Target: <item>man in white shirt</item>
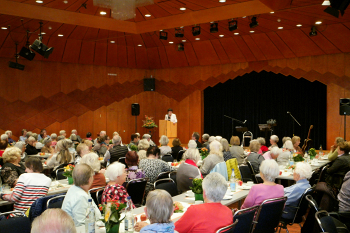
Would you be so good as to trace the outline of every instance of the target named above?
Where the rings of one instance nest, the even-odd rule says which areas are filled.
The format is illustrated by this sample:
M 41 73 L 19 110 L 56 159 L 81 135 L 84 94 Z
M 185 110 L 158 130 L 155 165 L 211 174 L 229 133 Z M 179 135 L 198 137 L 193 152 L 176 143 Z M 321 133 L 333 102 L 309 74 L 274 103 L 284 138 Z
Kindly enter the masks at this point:
M 171 121 L 171 122 L 175 124 L 176 122 L 177 124 L 177 119 L 175 114 L 173 114 L 173 111 L 170 107 L 168 110 L 168 114 L 165 115 L 165 120 Z

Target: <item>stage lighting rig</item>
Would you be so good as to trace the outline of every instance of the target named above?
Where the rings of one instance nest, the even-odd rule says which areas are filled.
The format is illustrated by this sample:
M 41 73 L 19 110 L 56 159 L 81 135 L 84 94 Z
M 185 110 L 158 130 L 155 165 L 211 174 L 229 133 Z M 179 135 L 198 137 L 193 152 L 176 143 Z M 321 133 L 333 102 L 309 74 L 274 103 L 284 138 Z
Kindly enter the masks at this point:
M 45 57 L 46 58 L 48 58 L 51 53 L 52 53 L 54 48 L 52 47 L 49 48 L 49 47 L 42 43 L 42 22 L 40 22 L 40 28 L 39 39 L 36 39 L 32 45 L 29 47 L 33 50 L 39 54 Z

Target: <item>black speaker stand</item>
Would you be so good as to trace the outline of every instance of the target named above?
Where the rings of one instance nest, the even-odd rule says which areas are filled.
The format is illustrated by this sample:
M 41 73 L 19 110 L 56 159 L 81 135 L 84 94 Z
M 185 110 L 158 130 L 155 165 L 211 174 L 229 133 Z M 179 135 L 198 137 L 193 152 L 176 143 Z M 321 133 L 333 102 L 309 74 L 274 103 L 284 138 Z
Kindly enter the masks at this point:
M 344 139 L 346 142 L 346 115 L 344 115 Z
M 137 131 L 137 116 L 135 116 L 135 134 Z

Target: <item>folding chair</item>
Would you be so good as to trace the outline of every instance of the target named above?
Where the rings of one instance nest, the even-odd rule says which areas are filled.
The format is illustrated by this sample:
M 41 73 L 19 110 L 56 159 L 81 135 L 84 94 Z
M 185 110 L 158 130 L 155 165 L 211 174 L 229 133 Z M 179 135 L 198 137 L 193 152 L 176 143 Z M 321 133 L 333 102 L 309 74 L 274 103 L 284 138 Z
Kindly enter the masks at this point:
M 259 206 L 254 206 L 252 207 L 236 211 L 234 214 L 233 218 L 234 222 L 235 220 L 239 220 L 239 221 L 234 230 L 235 233 L 250 233 L 251 231 L 252 226 L 254 218 L 256 213 L 259 208 Z
M 15 217 L 1 220 L 0 223 L 0 225 L 1 233 L 30 233 L 31 229 L 31 226 L 30 219 L 26 217 L 24 213 L 19 211 L 9 211 L 11 212 L 0 213 L 0 216 L 4 216 L 12 214 L 18 214 L 22 216 L 20 217 Z
M 68 179 L 66 178 L 68 177 L 63 176 L 64 170 L 64 168 L 58 168 L 60 169 L 56 169 L 56 180 Z
M 48 200 L 46 204 L 46 208 L 48 209 L 49 208 L 61 208 L 65 197 L 65 195 L 58 195 L 60 196 L 56 196 L 49 199 Z
M 162 189 L 167 191 L 171 196 L 175 196 L 179 194 L 178 193 L 177 186 L 173 180 L 169 178 L 165 178 L 165 179 L 156 180 L 154 183 L 154 188 L 157 189 Z
M 215 232 L 217 233 L 233 233 L 238 222 L 239 222 L 237 219 L 236 221 L 228 226 L 221 228 L 220 229 Z
M 139 208 L 142 204 L 144 199 L 146 187 L 148 180 L 148 178 L 142 178 L 138 179 L 134 179 L 129 181 L 126 186 L 127 191 L 133 202 L 135 206 L 139 206 Z
M 98 206 L 99 202 L 98 203 L 97 191 L 101 190 L 103 191 L 105 187 L 106 186 L 102 186 L 100 187 L 94 188 L 89 190 L 91 196 L 97 206 Z
M 157 179 L 155 180 L 165 179 L 163 178 L 168 178 L 170 171 L 168 172 L 163 172 L 159 173 Z

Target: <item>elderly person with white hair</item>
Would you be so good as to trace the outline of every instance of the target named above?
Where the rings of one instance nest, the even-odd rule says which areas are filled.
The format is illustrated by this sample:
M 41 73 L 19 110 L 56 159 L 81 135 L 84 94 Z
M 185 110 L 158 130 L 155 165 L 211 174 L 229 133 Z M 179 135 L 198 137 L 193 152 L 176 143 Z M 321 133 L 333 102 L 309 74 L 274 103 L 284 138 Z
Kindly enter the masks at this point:
M 62 130 L 59 132 L 60 136 L 64 136 L 62 137 L 66 138 L 66 131 L 64 130 Z
M 127 198 L 129 195 L 123 185 L 123 184 L 126 180 L 127 174 L 124 164 L 117 162 L 115 162 L 110 165 L 107 168 L 105 175 L 109 180 L 109 182 L 106 186 L 102 195 L 102 197 L 101 202 L 104 203 L 110 201 L 119 201 L 119 203 L 125 203 L 127 202 Z
M 156 144 L 152 141 L 151 137 L 152 136 L 148 134 L 144 134 L 142 137 L 142 139 L 147 139 L 151 147 L 152 146 L 156 146 Z
M 203 178 L 200 171 L 197 166 L 197 164 L 200 160 L 201 158 L 198 149 L 188 149 L 184 154 L 183 158 L 184 162 L 180 164 L 180 165 L 177 171 L 176 181 L 178 190 L 182 193 L 190 189 L 189 187 L 192 186 L 192 182 L 193 178 Z
M 196 149 L 197 148 L 197 144 L 195 140 L 189 140 L 188 147 L 190 149 Z
M 141 232 L 139 233 L 156 232 L 169 233 L 173 233 L 175 227 L 173 223 L 170 218 L 174 212 L 173 201 L 172 197 L 167 191 L 158 189 L 151 192 L 147 195 L 146 204 L 144 208 L 145 213 L 151 224 L 149 225 L 145 222 L 138 222 L 135 226 L 135 230 Z
M 270 143 L 271 145 L 268 149 L 270 150 L 274 147 L 278 147 L 277 142 L 278 144 L 279 139 L 277 135 L 271 135 L 270 139 Z
M 51 146 L 51 147 L 55 148 L 55 147 L 57 144 L 57 134 L 56 133 L 52 133 L 50 136 L 52 141 Z
M 65 211 L 73 218 L 75 226 L 77 227 L 81 226 L 85 224 L 86 216 L 86 212 L 89 206 L 88 200 L 92 198 L 89 192 L 89 190 L 93 182 L 93 178 L 94 172 L 90 166 L 86 164 L 78 164 L 74 169 L 72 174 L 74 185 L 70 187 L 65 197 L 61 208 Z M 92 201 L 92 205 L 94 209 L 95 215 L 95 221 L 101 220 L 101 214 L 99 210 L 94 201 Z
M 289 161 L 291 156 L 292 156 L 292 152 L 294 149 L 292 142 L 289 140 L 288 140 L 284 143 L 283 148 L 283 152 L 279 154 L 279 155 L 276 160 L 279 165 L 289 165 Z
M 101 173 L 101 163 L 100 163 L 98 155 L 96 153 L 90 152 L 92 153 L 85 154 L 83 158 L 82 157 L 79 164 L 86 164 L 90 166 L 93 170 L 94 171 L 93 182 L 89 189 L 91 189 L 104 186 L 106 185 L 106 180 L 104 174 L 103 175 L 104 169 Z
M 29 144 L 27 144 L 25 152 L 28 154 L 26 155 L 33 155 L 38 154 L 39 151 L 37 150 L 35 146 L 36 146 L 36 139 L 32 136 L 31 136 L 27 139 L 27 143 Z
M 210 136 L 208 135 L 210 134 L 203 134 L 202 137 L 202 147 L 207 148 L 208 145 L 209 147 L 209 142 L 208 141 Z
M 255 172 L 255 173 L 259 173 L 259 167 L 262 162 L 263 161 L 265 160 L 263 156 L 259 154 L 258 153 L 258 152 L 260 148 L 260 143 L 256 140 L 251 140 L 250 143 L 249 148 L 251 152 L 250 153 L 247 158 L 247 162 L 248 160 L 251 164 Z
M 23 134 L 19 137 L 19 141 L 25 142 L 27 139 L 27 130 L 26 129 L 22 129 L 21 134 Z
M 71 134 L 75 134 L 77 137 L 77 139 L 81 144 L 82 140 L 82 139 L 78 134 L 76 129 L 73 129 L 71 132 Z
M 52 142 L 51 138 L 46 137 L 43 141 L 44 146 L 41 148 L 41 152 L 43 153 L 47 153 L 51 154 L 54 153 L 54 149 L 51 147 L 52 143 Z
M 214 172 L 206 176 L 203 181 L 202 185 L 203 189 L 203 194 L 204 204 L 191 205 L 179 220 L 175 224 L 175 230 L 180 233 L 187 232 L 215 232 L 219 229 L 225 226 L 232 224 L 233 220 L 232 211 L 228 207 L 221 204 L 221 201 L 225 195 L 227 191 L 227 185 L 226 180 L 220 173 Z
M 117 135 L 113 137 L 112 141 L 113 145 L 109 146 L 104 156 L 104 160 L 106 161 L 110 160 L 110 164 L 111 163 L 118 161 L 120 157 L 125 157 L 125 156 L 128 151 L 128 150 L 127 146 L 123 145 L 121 145 L 122 139 L 119 135 Z
M 8 138 L 8 142 L 11 144 L 15 142 L 12 138 L 12 131 L 8 130 L 4 133 L 7 134 Z
M 269 159 L 277 159 L 280 154 L 283 153 L 283 150 L 277 147 L 272 148 L 270 151 L 269 151 L 263 154 L 263 157 L 266 159 L 264 160 Z
M 259 169 L 260 171 L 260 175 L 263 181 L 263 183 L 252 186 L 241 208 L 242 209 L 248 208 L 253 206 L 260 205 L 264 200 L 269 199 L 283 197 L 284 195 L 284 190 L 283 186 L 275 183 L 275 179 L 279 174 L 279 167 L 275 160 L 269 159 L 271 160 L 264 160 L 261 164 Z
M 210 152 L 208 156 L 203 160 L 203 164 L 200 169 L 201 173 L 204 175 L 209 174 L 212 169 L 219 163 L 224 162 L 224 159 L 222 149 L 223 151 L 221 143 L 217 141 L 212 141 L 214 142 L 210 143 Z
M 139 159 L 140 161 L 147 158 L 146 153 L 147 153 L 147 149 L 151 146 L 150 145 L 147 139 L 143 139 L 139 141 L 138 146 L 138 150 L 137 155 L 138 153 Z
M 161 146 L 159 149 L 160 149 L 160 155 L 163 156 L 169 153 L 171 153 L 171 148 L 169 145 L 168 147 L 169 139 L 167 136 L 163 135 L 162 135 L 159 141 L 159 142 Z
M 2 134 L 0 138 L 2 139 L 0 140 L 4 140 L 8 141 L 8 135 L 6 134 Z
M 57 208 L 49 208 L 51 209 L 46 209 L 40 216 L 36 217 L 32 223 L 31 233 L 76 233 L 76 228 L 73 221 L 72 217 L 67 214 L 64 210 Z
M 26 168 L 25 167 L 22 163 L 20 163 L 21 159 L 21 155 L 22 151 L 19 149 L 15 147 L 8 147 L 3 154 L 2 158 L 4 163 L 1 170 L 1 177 L 4 184 L 8 184 L 11 188 L 15 186 L 18 179 L 20 175 L 24 173 Z
M 81 143 L 77 146 L 76 151 L 76 152 L 74 164 L 79 164 L 80 161 L 82 157 L 90 152 L 88 145 L 84 143 Z
M 303 162 L 299 162 L 298 164 L 297 162 L 295 169 L 294 168 L 293 179 L 297 182 L 294 185 L 284 188 L 284 195 L 288 198 L 285 204 L 285 207 L 284 212 L 287 212 L 282 214 L 282 218 L 287 219 L 293 219 L 296 211 L 297 209 L 292 207 L 297 207 L 299 202 L 302 195 L 305 191 L 306 189 L 311 187 L 309 183 L 308 179 L 310 179 L 312 174 L 312 170 L 311 166 L 307 163 Z
M 257 139 L 259 142 L 261 146 L 258 153 L 261 154 L 263 154 L 268 151 L 268 146 L 267 148 L 265 144 L 266 144 L 265 138 L 262 137 L 258 137 Z
M 23 160 L 26 156 L 27 155 L 25 151 L 26 147 L 25 142 L 21 141 L 18 142 L 13 146 L 16 147 L 20 149 L 22 153 L 21 154 L 21 159 Z

